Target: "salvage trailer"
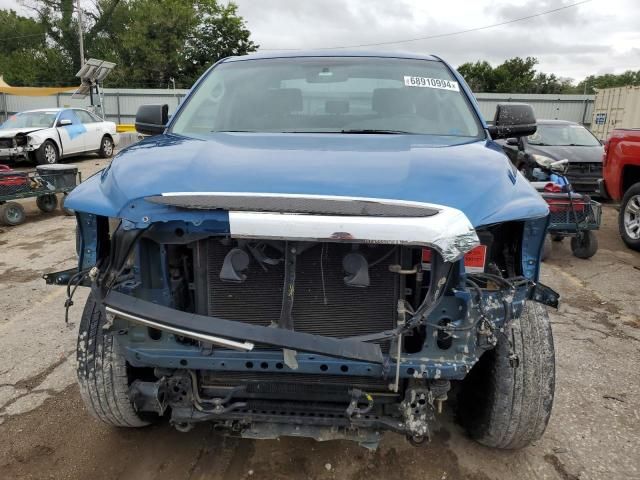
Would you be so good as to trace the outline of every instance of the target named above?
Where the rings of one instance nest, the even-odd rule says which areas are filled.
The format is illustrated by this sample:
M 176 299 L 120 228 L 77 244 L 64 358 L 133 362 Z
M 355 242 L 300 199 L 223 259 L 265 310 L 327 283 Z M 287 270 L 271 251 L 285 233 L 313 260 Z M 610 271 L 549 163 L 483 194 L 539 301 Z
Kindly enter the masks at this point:
M 545 306 L 557 307 L 559 295 L 539 282 L 540 254 L 548 222 L 548 207 L 491 139 L 531 134 L 536 125 L 530 106 L 513 104 L 499 107 L 493 127 L 482 126 L 466 144 L 439 148 L 424 147 L 429 135 L 384 137 L 397 130 L 344 134 L 222 132 L 206 139 L 176 133 L 184 119 L 201 118 L 188 110 L 198 106 L 198 85 L 173 118 L 173 133 L 166 132 L 167 106 L 144 106 L 135 120 L 140 133 L 159 134 L 124 150 L 105 171 L 81 184 L 68 199 L 78 218 L 79 263 L 76 269 L 45 275 L 46 282 L 69 286 L 70 297 L 79 284 L 92 288 L 80 324 L 77 352 L 79 389 L 89 411 L 108 425 L 139 428 L 166 416 L 177 429 L 187 432 L 196 422 L 213 421 L 217 429 L 247 438 L 310 437 L 317 440 L 348 439 L 374 449 L 385 431 L 399 432 L 416 445 L 428 441 L 455 382 L 458 387 L 458 418 L 472 437 L 486 445 L 503 448 L 522 448 L 541 436 L 550 417 L 554 386 L 553 338 Z M 375 151 L 388 157 L 377 165 L 377 196 L 350 196 L 336 184 L 332 193 L 320 194 L 328 157 L 335 156 L 343 176 L 355 179 L 363 158 Z M 300 61 L 308 76 L 325 80 L 335 65 L 357 66 L 354 75 L 374 75 L 368 70 L 406 64 L 403 58 L 334 56 L 277 58 L 274 66 Z M 481 167 L 495 182 L 480 208 L 464 212 L 453 204 L 467 197 L 446 187 L 451 179 Z M 448 91 L 440 100 L 468 98 L 468 115 L 478 115 L 464 81 L 439 59 L 405 59 L 413 69 L 432 68 L 447 80 L 436 83 Z M 393 198 L 395 167 L 418 147 L 421 155 L 413 164 L 421 179 L 418 201 Z M 369 98 L 382 116 L 415 93 L 405 78 L 402 88 L 377 88 Z M 266 90 L 279 121 L 286 120 L 285 108 L 300 109 L 296 88 Z M 262 68 L 272 63 L 244 57 L 242 62 L 227 58 L 204 77 L 229 63 L 230 72 L 256 62 Z M 148 171 L 151 156 L 155 173 L 145 183 L 138 183 L 135 172 Z M 257 150 L 274 161 L 255 160 Z M 176 160 L 182 158 L 190 168 L 184 172 Z M 251 163 L 251 175 L 239 175 Z M 262 75 L 242 75 L 247 82 Z M 297 193 L 282 193 L 293 184 Z

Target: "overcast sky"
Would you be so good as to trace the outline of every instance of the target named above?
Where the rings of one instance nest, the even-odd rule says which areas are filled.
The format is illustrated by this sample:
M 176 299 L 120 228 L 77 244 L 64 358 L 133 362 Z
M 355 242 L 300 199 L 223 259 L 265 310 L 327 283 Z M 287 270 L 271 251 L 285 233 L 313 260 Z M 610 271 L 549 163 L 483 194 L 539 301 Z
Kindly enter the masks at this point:
M 534 14 L 574 3 L 579 0 L 526 0 L 522 1 L 490 0 L 236 0 L 240 13 L 246 20 L 254 41 L 265 49 L 292 48 L 317 48 L 392 41 L 440 34 L 484 26 Z M 456 66 L 467 61 L 485 59 L 494 65 L 514 56 L 535 56 L 540 60 L 538 70 L 579 80 L 590 74 L 619 73 L 629 69 L 640 70 L 640 0 L 592 0 L 587 3 L 555 13 L 495 28 L 448 37 L 374 48 L 379 49 L 413 51 L 438 54 Z M 17 0 L 0 0 L 0 8 L 20 8 Z

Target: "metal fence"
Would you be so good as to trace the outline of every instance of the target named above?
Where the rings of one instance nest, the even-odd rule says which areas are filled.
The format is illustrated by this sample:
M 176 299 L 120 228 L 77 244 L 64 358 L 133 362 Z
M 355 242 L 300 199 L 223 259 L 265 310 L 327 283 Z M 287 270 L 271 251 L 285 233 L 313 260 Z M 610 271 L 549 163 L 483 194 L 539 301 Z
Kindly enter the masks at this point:
M 104 89 L 104 108 L 106 119 L 121 124 L 133 123 L 137 109 L 140 105 L 152 103 L 165 103 L 169 105 L 169 112 L 173 113 L 188 90 L 150 89 Z M 72 99 L 72 92 L 42 97 L 31 97 L 2 94 L 0 115 L 4 120 L 11 114 L 26 110 L 41 108 L 68 107 L 87 107 L 90 103 L 89 97 L 82 99 Z
M 538 119 L 559 119 L 572 121 L 589 125 L 592 117 L 594 99 L 593 95 L 518 94 L 488 93 L 477 93 L 476 97 L 483 115 L 489 121 L 493 118 L 497 104 L 504 102 L 522 102 L 532 104 Z M 133 123 L 137 109 L 140 105 L 148 103 L 168 103 L 170 115 L 175 111 L 181 100 L 189 90 L 151 89 L 104 89 L 104 109 L 107 119 L 119 123 Z M 85 107 L 90 103 L 88 98 L 80 100 L 71 98 L 71 92 L 45 97 L 30 97 L 10 95 L 2 93 L 0 116 L 3 122 L 10 114 L 30 109 L 60 107 Z
M 591 122 L 595 97 L 594 95 L 541 94 L 476 93 L 476 97 L 483 115 L 487 121 L 493 120 L 497 103 L 514 102 L 519 102 L 531 104 L 538 119 L 551 119 L 566 120 L 583 124 L 588 126 Z

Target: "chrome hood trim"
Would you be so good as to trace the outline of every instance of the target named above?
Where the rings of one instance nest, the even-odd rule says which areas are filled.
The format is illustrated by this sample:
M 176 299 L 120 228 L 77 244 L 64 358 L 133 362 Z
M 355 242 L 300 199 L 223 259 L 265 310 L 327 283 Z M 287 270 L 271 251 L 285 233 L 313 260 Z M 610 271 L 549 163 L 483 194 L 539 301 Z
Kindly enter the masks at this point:
M 334 215 L 303 214 L 280 211 L 276 212 L 233 210 L 228 211 L 230 237 L 240 239 L 260 239 L 391 244 L 425 246 L 437 250 L 446 262 L 458 261 L 464 254 L 479 244 L 479 239 L 470 221 L 462 211 L 446 206 L 415 202 L 381 199 L 357 199 L 384 205 L 407 206 L 422 208 L 430 212 L 430 216 L 394 216 Z M 353 201 L 357 197 L 335 197 L 292 195 L 282 195 L 292 199 L 329 198 L 336 201 L 344 202 Z M 195 194 L 201 197 L 222 195 L 208 192 Z M 239 195 L 260 197 L 260 194 L 225 194 L 225 196 Z M 180 193 L 162 194 L 167 197 L 180 197 Z

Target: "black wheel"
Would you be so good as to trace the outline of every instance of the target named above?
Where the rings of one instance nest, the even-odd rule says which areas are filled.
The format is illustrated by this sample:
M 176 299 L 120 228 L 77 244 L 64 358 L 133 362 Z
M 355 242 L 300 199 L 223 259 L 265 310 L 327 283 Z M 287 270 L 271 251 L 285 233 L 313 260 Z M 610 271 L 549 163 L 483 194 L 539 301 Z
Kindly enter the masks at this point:
M 596 235 L 593 231 L 588 230 L 580 233 L 576 236 L 571 238 L 571 248 L 574 256 L 578 258 L 585 259 L 591 258 L 598 251 L 598 243 Z
M 629 248 L 640 251 L 640 183 L 637 183 L 627 190 L 622 200 L 619 216 L 619 231 L 622 238 L 625 243 Z
M 545 261 L 549 256 L 551 254 L 552 248 L 552 241 L 550 235 L 546 235 L 544 241 L 543 248 L 541 254 L 541 261 Z
M 91 294 L 87 300 L 82 316 L 79 330 L 77 348 L 77 374 L 81 395 L 87 408 L 92 415 L 108 424 L 119 427 L 140 427 L 150 424 L 149 420 L 143 417 L 136 412 L 128 396 L 131 367 L 127 364 L 126 359 L 114 340 L 112 335 L 104 331 L 105 315 L 103 307 L 97 304 Z
M 561 235 L 551 235 L 551 238 L 553 242 L 561 242 L 563 241 L 565 237 Z
M 46 195 L 38 196 L 36 200 L 37 207 L 43 212 L 47 213 L 51 212 L 57 208 L 58 204 L 58 200 L 56 194 L 48 194 Z
M 512 326 L 505 334 L 500 334 L 496 348 L 486 352 L 463 381 L 460 396 L 458 418 L 471 437 L 486 446 L 507 449 L 523 448 L 540 438 L 546 429 L 552 410 L 555 386 L 555 358 L 552 332 L 546 308 L 541 304 L 529 301 L 519 319 L 513 319 Z
M 56 164 L 59 160 L 59 154 L 58 149 L 54 142 L 50 140 L 46 140 L 40 147 L 36 152 L 35 156 L 36 158 L 36 162 L 41 165 L 50 164 Z
M 25 221 L 26 215 L 24 209 L 22 205 L 16 202 L 8 202 L 0 205 L 0 222 L 5 225 L 12 226 L 21 224 Z
M 113 141 L 110 137 L 105 135 L 101 141 L 100 147 L 99 154 L 101 158 L 109 158 L 113 155 L 114 149 Z

